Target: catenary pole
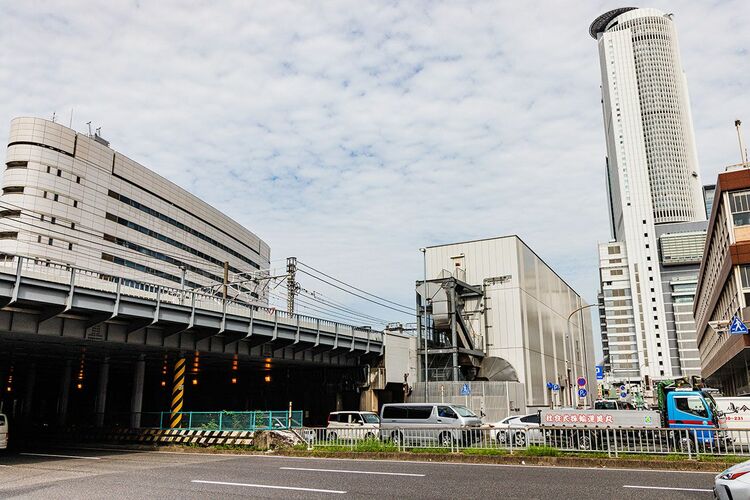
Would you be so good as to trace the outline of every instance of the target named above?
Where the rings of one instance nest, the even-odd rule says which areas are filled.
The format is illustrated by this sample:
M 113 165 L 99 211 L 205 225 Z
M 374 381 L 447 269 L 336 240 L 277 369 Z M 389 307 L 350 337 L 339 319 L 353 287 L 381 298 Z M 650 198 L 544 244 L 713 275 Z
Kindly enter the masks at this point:
M 425 403 L 428 402 L 428 354 L 427 331 L 427 275 L 426 252 L 426 248 L 420 248 L 420 250 L 423 254 L 423 293 L 422 297 L 423 305 L 423 319 L 422 323 L 423 327 L 424 349 L 424 372 L 425 394 Z

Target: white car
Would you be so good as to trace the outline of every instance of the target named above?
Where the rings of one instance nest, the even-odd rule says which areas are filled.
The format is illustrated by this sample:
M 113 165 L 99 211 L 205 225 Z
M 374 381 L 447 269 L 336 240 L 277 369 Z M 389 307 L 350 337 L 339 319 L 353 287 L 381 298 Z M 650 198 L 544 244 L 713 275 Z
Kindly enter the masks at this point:
M 331 440 L 335 440 L 340 438 L 347 439 L 374 439 L 380 437 L 380 417 L 375 412 L 355 411 L 341 411 L 330 413 L 327 426 L 326 439 Z
M 714 496 L 721 500 L 733 500 L 750 498 L 750 460 L 749 460 L 733 466 L 715 477 Z
M 6 449 L 8 444 L 8 428 L 9 430 L 8 421 L 6 415 L 0 413 L 0 450 Z
M 492 441 L 501 446 L 516 446 L 523 447 L 530 444 L 544 443 L 544 439 L 543 432 L 540 428 L 540 417 L 538 413 L 521 416 L 513 416 L 507 417 L 499 422 L 489 425 L 492 429 L 490 433 Z

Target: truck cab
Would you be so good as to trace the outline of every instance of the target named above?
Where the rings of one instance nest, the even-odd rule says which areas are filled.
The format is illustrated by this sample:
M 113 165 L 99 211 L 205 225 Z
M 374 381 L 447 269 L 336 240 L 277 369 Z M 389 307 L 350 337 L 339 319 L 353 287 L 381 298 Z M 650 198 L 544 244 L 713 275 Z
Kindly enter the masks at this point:
M 725 427 L 725 421 L 715 402 L 710 394 L 701 390 L 681 388 L 676 388 L 664 393 L 664 402 L 663 417 L 665 426 L 674 429 L 692 429 L 699 443 L 711 444 L 716 436 L 714 432 L 717 428 Z

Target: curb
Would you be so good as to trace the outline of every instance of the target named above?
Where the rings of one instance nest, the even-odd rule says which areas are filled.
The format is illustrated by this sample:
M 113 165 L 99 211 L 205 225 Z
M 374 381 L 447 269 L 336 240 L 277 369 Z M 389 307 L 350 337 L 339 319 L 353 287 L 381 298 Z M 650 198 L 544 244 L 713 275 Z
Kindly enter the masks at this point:
M 717 473 L 737 464 L 736 462 L 716 461 L 674 460 L 614 458 L 556 457 L 509 455 L 468 455 L 457 453 L 368 452 L 343 452 L 339 451 L 279 449 L 263 452 L 251 448 L 245 449 L 239 446 L 228 449 L 218 449 L 211 446 L 187 446 L 174 443 L 160 446 L 155 444 L 140 444 L 116 445 L 101 443 L 113 451 L 131 451 L 165 452 L 177 451 L 187 453 L 221 455 L 276 456 L 283 457 L 380 460 L 458 463 L 469 464 L 491 464 L 504 465 L 597 468 L 638 469 Z
M 720 472 L 736 464 L 731 462 L 721 462 L 717 461 L 705 462 L 691 460 L 677 461 L 611 458 L 551 457 L 516 456 L 466 455 L 458 453 L 422 453 L 338 452 L 283 450 L 278 450 L 273 455 L 301 457 L 334 458 L 386 460 L 421 461 L 485 464 L 553 466 L 597 468 L 613 468 L 646 469 L 673 471 Z

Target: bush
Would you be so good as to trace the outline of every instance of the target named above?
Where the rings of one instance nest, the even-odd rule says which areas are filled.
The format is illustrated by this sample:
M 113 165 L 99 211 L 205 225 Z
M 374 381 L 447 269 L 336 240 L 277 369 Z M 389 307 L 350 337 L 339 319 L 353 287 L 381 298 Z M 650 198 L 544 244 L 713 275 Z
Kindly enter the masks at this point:
M 207 422 L 202 424 L 197 428 L 200 430 L 219 430 L 219 426 L 217 422 L 215 420 L 211 420 Z
M 556 457 L 561 455 L 561 451 L 556 448 L 541 446 L 529 446 L 527 449 L 518 451 L 520 455 L 532 456 L 541 457 Z

